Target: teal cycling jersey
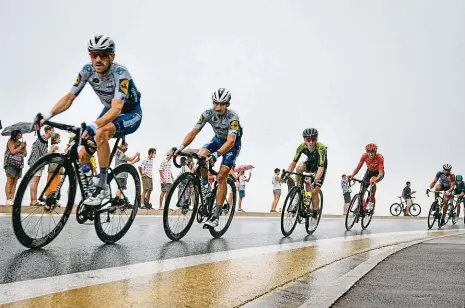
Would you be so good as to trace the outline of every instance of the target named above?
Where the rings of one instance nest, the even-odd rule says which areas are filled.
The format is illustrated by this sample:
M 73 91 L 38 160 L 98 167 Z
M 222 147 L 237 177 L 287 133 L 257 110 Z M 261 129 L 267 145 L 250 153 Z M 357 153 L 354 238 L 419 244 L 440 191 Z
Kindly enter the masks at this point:
M 462 181 L 459 185 L 459 183 L 456 183 L 454 191 L 454 194 L 461 194 L 463 191 L 465 194 L 465 182 Z

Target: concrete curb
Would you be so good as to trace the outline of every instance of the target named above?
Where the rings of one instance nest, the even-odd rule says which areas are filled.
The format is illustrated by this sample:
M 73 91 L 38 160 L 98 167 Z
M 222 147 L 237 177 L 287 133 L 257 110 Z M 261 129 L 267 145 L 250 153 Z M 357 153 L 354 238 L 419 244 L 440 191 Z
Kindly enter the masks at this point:
M 423 239 L 405 243 L 393 245 L 393 247 L 370 258 L 366 261 L 360 264 L 348 273 L 337 280 L 330 288 L 326 288 L 317 295 L 300 306 L 301 308 L 318 307 L 331 307 L 334 303 L 351 289 L 354 284 L 376 267 L 377 265 L 388 257 L 406 248 L 428 241 L 440 238 L 460 235 L 465 233 L 460 234 L 444 235 L 431 238 Z
M 281 213 L 257 212 L 239 212 L 235 211 L 235 216 L 242 217 L 258 217 L 277 218 L 281 218 Z M 378 216 L 374 215 L 373 219 L 405 219 L 409 220 L 414 219 L 418 219 L 422 220 L 427 219 L 427 217 L 419 216 L 415 217 L 409 216 Z M 163 216 L 163 210 L 159 210 L 153 209 L 149 210 L 145 209 L 139 209 L 137 215 L 158 216 Z M 0 205 L 0 213 L 12 214 L 12 206 Z M 345 215 L 329 214 L 323 214 L 322 218 L 345 218 Z M 56 210 L 59 214 L 63 214 L 64 208 L 57 208 Z M 22 211 L 28 212 L 28 206 L 24 205 Z M 71 214 L 75 214 L 77 206 L 74 206 Z M 32 213 L 37 208 L 33 207 L 35 208 L 30 208 Z

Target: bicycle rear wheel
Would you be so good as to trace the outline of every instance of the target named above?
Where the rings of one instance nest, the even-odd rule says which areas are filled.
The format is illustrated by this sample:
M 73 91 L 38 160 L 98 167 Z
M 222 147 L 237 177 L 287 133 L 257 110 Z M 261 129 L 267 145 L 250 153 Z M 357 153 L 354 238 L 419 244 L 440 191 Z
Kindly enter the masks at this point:
M 418 216 L 421 212 L 421 206 L 419 204 L 415 203 L 414 203 L 410 206 L 409 211 L 409 213 L 410 215 L 416 217 L 414 216 Z
M 373 205 L 373 206 L 372 210 L 368 211 L 365 211 L 365 213 L 362 218 L 361 224 L 362 228 L 362 230 L 364 230 L 368 227 L 372 220 L 372 216 L 373 217 L 376 204 L 376 200 Z
M 141 200 L 141 186 L 139 174 L 134 166 L 130 164 L 122 164 L 113 169 L 108 176 L 107 182 L 109 183 L 111 191 L 111 201 L 106 205 L 95 211 L 94 218 L 94 224 L 97 235 L 104 243 L 114 243 L 121 239 L 127 232 L 131 226 L 136 216 Z M 116 192 L 119 189 L 121 193 L 121 198 L 117 198 Z M 123 177 L 125 181 L 120 178 Z
M 235 211 L 237 195 L 236 194 L 236 188 L 235 181 L 231 178 L 228 177 L 227 182 L 227 187 L 226 198 L 222 207 L 222 211 L 218 222 L 218 226 L 214 228 L 209 228 L 210 233 L 213 237 L 218 238 L 225 234 L 229 227 L 233 219 Z M 212 192 L 212 196 L 216 196 L 217 190 L 217 185 Z M 232 195 L 232 204 L 230 204 L 228 200 L 231 193 Z
M 428 225 L 428 229 L 431 229 L 434 225 L 435 222 L 438 218 L 436 214 L 437 208 L 438 210 L 439 205 L 435 200 L 431 205 L 429 211 L 427 223 Z M 441 222 L 438 222 L 438 227 L 440 223 Z
M 176 179 L 170 189 L 166 198 L 163 213 L 163 227 L 168 238 L 173 241 L 177 241 L 184 237 L 190 229 L 192 225 L 198 210 L 198 206 L 200 197 L 199 192 L 199 186 L 195 183 L 198 183 L 193 173 L 189 172 L 185 172 Z
M 299 186 L 293 186 L 289 191 L 284 202 L 281 215 L 281 229 L 283 236 L 287 237 L 292 234 L 297 224 L 297 221 L 299 216 L 300 208 L 302 201 L 302 194 Z
M 346 215 L 345 222 L 346 230 L 349 232 L 354 225 L 359 215 L 359 203 L 361 202 L 359 193 L 356 193 L 352 199 L 350 204 Z
M 313 234 L 316 230 L 318 226 L 322 215 L 323 205 L 323 194 L 321 190 L 319 192 L 319 198 L 320 202 L 319 211 L 317 218 L 309 217 L 308 216 L 305 220 L 305 224 L 306 230 L 309 235 Z M 308 205 L 311 206 L 312 206 L 312 204 Z
M 398 203 L 393 203 L 390 208 L 390 212 L 392 216 L 399 216 L 401 214 L 402 210 L 402 206 Z
M 17 238 L 22 245 L 28 248 L 40 248 L 52 242 L 60 233 L 64 227 L 71 213 L 74 203 L 76 192 L 76 180 L 74 168 L 70 162 L 63 156 L 57 153 L 52 153 L 42 157 L 35 163 L 31 167 L 25 174 L 18 188 L 15 198 L 13 206 L 12 220 L 14 232 Z M 40 198 L 42 196 L 46 197 L 45 204 L 39 204 L 23 207 L 24 197 L 29 195 L 29 185 L 35 176 L 41 169 L 47 180 L 44 186 L 39 182 L 37 189 L 37 196 Z M 64 209 L 61 209 L 60 201 L 61 197 L 65 197 L 66 201 Z M 49 173 L 49 170 L 55 170 Z

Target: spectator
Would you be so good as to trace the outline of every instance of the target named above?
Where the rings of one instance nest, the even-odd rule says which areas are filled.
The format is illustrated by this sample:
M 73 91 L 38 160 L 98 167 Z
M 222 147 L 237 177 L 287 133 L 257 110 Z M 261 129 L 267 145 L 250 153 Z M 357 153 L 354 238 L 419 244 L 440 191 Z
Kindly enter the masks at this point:
M 413 194 L 417 191 L 412 191 L 410 187 L 411 184 L 408 180 L 406 183 L 406 187 L 403 189 L 402 196 L 405 200 L 406 202 L 406 206 L 404 210 L 404 216 L 409 216 L 409 209 L 412 203 L 412 194 Z
M 163 200 L 166 194 L 170 189 L 174 179 L 173 177 L 171 164 L 169 161 L 171 157 L 171 151 L 169 151 L 168 153 L 167 151 L 165 158 L 161 163 L 159 168 L 161 187 L 160 201 L 159 210 L 163 210 Z
M 153 159 L 156 155 L 156 149 L 151 147 L 148 151 L 148 157 L 142 161 L 141 165 L 139 166 L 139 170 L 142 177 L 142 181 L 143 187 L 142 196 L 143 204 L 147 209 L 151 209 L 152 205 L 150 202 L 150 196 L 153 189 L 153 178 L 152 180 L 153 172 Z
M 250 177 L 246 178 L 245 173 L 245 171 L 240 171 L 239 174 L 238 178 L 239 186 L 239 198 L 238 211 L 243 212 L 244 212 L 242 208 L 242 200 L 245 196 L 245 182 L 249 182 L 251 177 L 251 171 L 249 172 L 249 176 Z
M 24 166 L 24 159 L 27 155 L 26 142 L 21 142 L 22 134 L 19 130 L 12 131 L 10 139 L 8 140 L 6 149 L 4 155 L 4 167 L 7 178 L 7 181 L 5 186 L 6 200 L 6 205 L 13 205 L 13 201 L 16 189 L 17 181 L 22 175 L 22 170 Z
M 34 142 L 32 146 L 31 153 L 28 160 L 28 166 L 30 167 L 48 152 L 48 139 L 54 135 L 54 129 L 49 126 L 45 126 L 44 130 L 44 134 L 42 137 L 42 139 L 38 137 Z M 31 182 L 30 187 L 30 205 L 34 206 L 43 205 L 38 202 L 37 197 L 37 188 L 45 166 L 38 171 L 34 175 Z
M 281 192 L 281 180 L 279 175 L 280 171 L 279 167 L 274 169 L 274 174 L 272 178 L 273 189 L 273 193 L 274 199 L 272 203 L 271 211 L 269 212 L 273 213 L 277 213 L 276 208 L 280 198 Z
M 349 182 L 346 175 L 344 174 L 342 175 L 341 186 L 343 191 L 344 203 L 343 211 L 343 215 L 347 215 L 347 213 L 348 207 L 351 201 L 351 190 Z
M 50 197 L 52 193 L 56 193 L 58 187 L 61 180 L 61 176 L 64 170 L 62 167 L 59 173 L 53 178 L 45 192 L 45 196 L 48 198 Z M 56 152 L 59 150 L 58 143 L 59 145 L 61 141 L 60 139 L 60 135 L 61 134 L 55 133 L 51 136 L 51 144 L 49 152 L 52 153 Z M 48 165 L 47 176 L 47 183 L 53 175 L 56 170 L 57 166 L 59 165 L 55 163 L 51 163 Z M 61 206 L 60 205 L 57 201 L 56 204 L 57 206 Z
M 119 145 L 115 155 L 115 168 L 120 165 L 126 163 L 132 164 L 136 163 L 140 161 L 140 153 L 136 152 L 132 157 L 128 157 L 125 153 L 127 152 L 128 148 L 128 144 L 125 142 Z M 116 180 L 122 190 L 126 190 L 127 188 L 127 180 L 128 176 L 127 172 L 123 172 L 116 177 Z M 121 198 L 121 193 L 120 189 L 117 189 L 116 194 L 117 198 Z

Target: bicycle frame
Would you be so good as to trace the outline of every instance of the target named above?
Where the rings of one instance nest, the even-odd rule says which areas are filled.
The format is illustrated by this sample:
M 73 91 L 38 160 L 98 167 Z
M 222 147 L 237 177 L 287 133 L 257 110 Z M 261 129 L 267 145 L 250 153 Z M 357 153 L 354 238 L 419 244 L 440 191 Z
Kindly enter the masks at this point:
M 86 127 L 86 123 L 81 123 L 81 127 L 77 127 L 70 125 L 49 121 L 45 121 L 45 124 L 55 128 L 73 133 L 74 137 L 70 144 L 69 151 L 61 155 L 65 157 L 65 162 L 70 163 L 72 166 L 77 176 L 77 179 L 81 194 L 84 199 L 89 196 L 88 186 L 87 182 L 88 180 L 86 175 L 82 172 L 79 160 L 78 147 L 82 144 L 85 148 L 87 144 L 81 141 L 81 137 Z M 109 158 L 109 164 L 108 168 L 109 172 L 113 172 L 113 170 L 110 166 L 114 156 L 116 153 L 118 146 L 120 140 L 125 141 L 125 137 L 117 137 L 117 138 Z M 56 168 L 53 174 L 48 181 L 38 200 L 44 202 L 44 194 L 50 185 L 55 176 L 59 173 L 60 168 Z M 57 199 L 59 199 L 61 189 L 66 177 L 66 173 L 61 179 L 57 189 Z M 117 180 L 115 181 L 124 198 L 126 197 Z M 39 132 L 38 138 L 44 141 L 40 134 Z M 75 185 L 75 183 L 70 183 L 70 185 Z M 38 122 L 35 121 L 33 125 Z

